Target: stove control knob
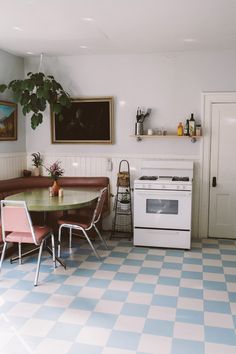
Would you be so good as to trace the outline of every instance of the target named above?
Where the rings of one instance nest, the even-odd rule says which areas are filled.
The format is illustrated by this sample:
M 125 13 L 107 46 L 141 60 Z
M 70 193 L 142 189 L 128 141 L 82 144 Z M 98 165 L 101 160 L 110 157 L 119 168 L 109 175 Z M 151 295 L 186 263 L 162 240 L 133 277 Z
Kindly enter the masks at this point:
M 183 190 L 187 189 L 186 188 L 186 186 L 183 186 Z
M 164 185 L 162 185 L 162 189 L 165 189 L 167 187 Z
M 177 189 L 180 189 L 180 186 L 177 186 Z

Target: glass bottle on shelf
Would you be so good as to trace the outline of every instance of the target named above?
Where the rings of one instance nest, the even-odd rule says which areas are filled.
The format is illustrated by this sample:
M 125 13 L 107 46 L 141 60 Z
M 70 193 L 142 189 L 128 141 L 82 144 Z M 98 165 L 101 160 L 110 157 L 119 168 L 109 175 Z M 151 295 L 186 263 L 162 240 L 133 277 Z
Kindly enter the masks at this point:
M 184 127 L 184 135 L 187 136 L 189 135 L 189 119 L 187 119 Z
M 192 113 L 191 112 L 191 117 L 189 121 L 189 135 L 191 136 L 195 136 L 196 134 L 196 123 L 194 118 L 194 114 Z

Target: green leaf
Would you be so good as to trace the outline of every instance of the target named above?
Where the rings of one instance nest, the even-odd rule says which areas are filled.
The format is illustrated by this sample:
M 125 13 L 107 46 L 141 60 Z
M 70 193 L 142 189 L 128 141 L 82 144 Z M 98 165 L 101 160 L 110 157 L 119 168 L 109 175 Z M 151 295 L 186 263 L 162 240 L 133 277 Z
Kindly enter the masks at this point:
M 34 129 L 35 130 L 38 125 L 42 123 L 43 119 L 43 117 L 42 113 L 38 113 L 36 114 L 34 113 L 31 117 L 31 125 L 32 129 Z
M 43 96 L 42 98 L 38 99 L 38 106 L 39 106 L 41 111 L 45 111 L 47 102 Z
M 30 107 L 30 109 L 35 113 L 39 113 L 37 112 L 41 109 L 40 108 L 38 105 L 38 99 L 35 93 L 34 93 L 32 94 L 31 94 L 29 103 Z
M 27 86 L 26 89 L 27 87 L 29 91 L 32 91 L 34 89 L 35 85 L 35 80 L 31 78 L 32 79 L 28 79 L 27 82 Z
M 31 104 L 36 104 L 37 102 L 37 97 L 35 93 L 32 93 L 30 96 L 30 100 Z
M 44 87 L 40 86 L 40 88 L 39 86 L 36 92 L 38 98 L 42 98 L 44 95 Z
M 54 80 L 52 80 L 52 86 L 53 90 L 56 90 L 54 91 L 59 90 L 62 88 L 60 84 Z
M 49 103 L 56 103 L 57 101 L 57 93 L 54 91 L 50 89 L 49 92 L 49 100 L 48 98 Z
M 31 128 L 35 130 L 38 125 L 39 125 L 38 120 L 37 114 L 33 114 L 31 117 Z
M 43 117 L 42 113 L 38 113 L 38 120 L 39 124 L 42 124 L 43 118 Z
M 52 107 L 52 111 L 57 114 L 60 113 L 62 108 L 60 104 L 58 103 L 54 103 L 50 106 Z
M 26 104 L 24 107 L 23 105 L 22 111 L 23 115 L 27 115 L 25 114 L 29 113 L 28 111 L 28 107 Z
M 9 90 L 11 87 L 12 89 L 12 87 L 16 81 L 17 80 L 12 80 L 8 85 Z
M 7 88 L 7 85 L 3 84 L 1 84 L 0 87 L 0 92 L 4 92 Z
M 27 104 L 30 98 L 29 92 L 28 91 L 24 91 L 24 92 L 21 97 L 20 102 L 20 104 L 24 106 L 25 105 Z
M 66 95 L 64 94 L 62 94 L 59 98 L 59 102 L 62 106 L 66 106 L 68 101 L 68 99 Z
M 42 85 L 44 81 L 44 77 L 45 75 L 43 73 L 39 72 L 40 73 L 36 73 L 35 76 L 35 82 L 36 86 L 42 86 Z
M 12 89 L 13 93 L 16 91 L 20 92 L 22 89 L 22 84 L 21 80 L 14 80 L 10 82 L 8 86 L 9 89 Z

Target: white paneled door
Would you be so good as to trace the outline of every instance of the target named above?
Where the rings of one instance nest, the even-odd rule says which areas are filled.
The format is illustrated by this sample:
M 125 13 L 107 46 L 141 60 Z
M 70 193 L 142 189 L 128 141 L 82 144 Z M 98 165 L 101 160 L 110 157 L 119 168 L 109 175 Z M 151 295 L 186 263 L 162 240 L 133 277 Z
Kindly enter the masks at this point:
M 212 105 L 212 123 L 211 153 L 210 176 L 210 192 L 209 215 L 209 237 L 226 238 L 236 238 L 236 103 L 216 103 Z

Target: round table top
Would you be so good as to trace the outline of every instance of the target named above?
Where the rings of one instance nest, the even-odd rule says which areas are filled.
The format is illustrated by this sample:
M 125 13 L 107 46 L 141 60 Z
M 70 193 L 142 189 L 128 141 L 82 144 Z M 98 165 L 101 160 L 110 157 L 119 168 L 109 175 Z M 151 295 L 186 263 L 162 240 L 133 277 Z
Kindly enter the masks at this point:
M 78 209 L 91 204 L 99 197 L 99 191 L 89 190 L 84 189 L 80 188 L 63 188 L 63 196 L 61 197 L 56 196 L 52 198 L 49 194 L 49 190 L 44 188 L 34 188 L 36 189 L 27 190 L 23 192 L 19 193 L 6 197 L 7 200 L 15 200 L 19 201 L 21 200 L 26 202 L 29 211 L 54 211 L 63 210 Z

